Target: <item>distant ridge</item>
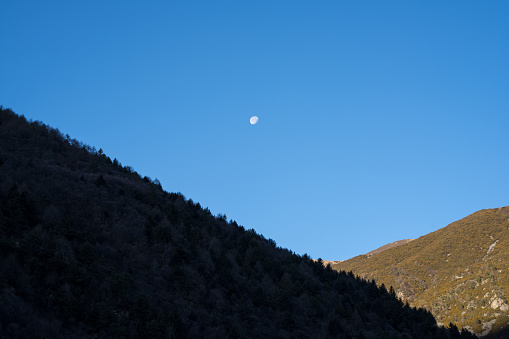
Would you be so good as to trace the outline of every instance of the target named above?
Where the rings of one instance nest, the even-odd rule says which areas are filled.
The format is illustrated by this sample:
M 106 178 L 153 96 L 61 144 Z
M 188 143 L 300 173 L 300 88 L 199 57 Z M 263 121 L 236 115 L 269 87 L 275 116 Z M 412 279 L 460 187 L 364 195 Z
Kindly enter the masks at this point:
M 341 260 L 335 261 L 324 260 L 320 259 L 315 259 L 317 260 L 313 260 L 316 262 L 321 261 L 321 262 L 323 265 L 324 266 L 332 265 L 342 262 Z
M 399 240 L 385 245 L 378 248 L 367 253 L 365 254 L 369 257 L 380 253 L 390 248 L 392 248 L 398 246 L 403 245 L 409 242 L 415 240 L 413 239 L 405 239 L 403 240 Z

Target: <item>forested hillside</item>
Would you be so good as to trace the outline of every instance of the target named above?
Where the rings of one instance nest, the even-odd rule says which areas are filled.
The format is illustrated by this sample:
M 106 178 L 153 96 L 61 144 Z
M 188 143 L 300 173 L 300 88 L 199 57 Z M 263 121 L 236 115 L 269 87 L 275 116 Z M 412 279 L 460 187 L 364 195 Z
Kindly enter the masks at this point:
M 157 181 L 140 175 L 133 169 L 91 147 L 39 122 L 31 122 L 0 106 L 0 337 L 5 338 L 274 338 L 451 338 L 471 336 L 464 330 L 461 334 L 454 325 L 444 328 L 438 327 L 434 318 L 427 310 L 411 308 L 397 299 L 393 291 L 345 272 L 337 272 L 309 258 L 278 247 L 275 242 L 241 226 L 222 215 L 212 216 L 210 211 L 180 194 L 165 192 Z
M 509 207 L 504 207 L 479 211 L 446 227 L 407 243 L 371 256 L 363 255 L 332 265 L 336 270 L 350 270 L 367 279 L 373 279 L 388 286 L 393 286 L 397 296 L 414 306 L 427 308 L 441 323 L 453 322 L 461 328 L 467 328 L 482 336 L 489 334 L 494 337 L 507 337 L 509 326 L 509 305 L 507 300 L 509 290 Z

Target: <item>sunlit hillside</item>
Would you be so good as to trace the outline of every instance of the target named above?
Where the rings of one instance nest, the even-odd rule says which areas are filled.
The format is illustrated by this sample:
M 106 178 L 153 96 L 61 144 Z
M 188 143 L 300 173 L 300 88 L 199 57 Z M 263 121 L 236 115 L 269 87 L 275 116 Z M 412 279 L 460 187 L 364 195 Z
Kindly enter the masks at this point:
M 375 279 L 379 283 L 394 287 L 396 295 L 405 301 L 409 301 L 412 306 L 423 307 L 431 311 L 440 323 L 454 322 L 461 328 L 468 328 L 480 335 L 495 334 L 500 330 L 509 326 L 509 307 L 507 298 L 509 294 L 509 207 L 504 207 L 479 211 L 448 226 L 403 245 L 391 248 L 372 256 L 363 255 L 332 265 L 337 270 L 352 270 L 355 274 L 368 279 Z

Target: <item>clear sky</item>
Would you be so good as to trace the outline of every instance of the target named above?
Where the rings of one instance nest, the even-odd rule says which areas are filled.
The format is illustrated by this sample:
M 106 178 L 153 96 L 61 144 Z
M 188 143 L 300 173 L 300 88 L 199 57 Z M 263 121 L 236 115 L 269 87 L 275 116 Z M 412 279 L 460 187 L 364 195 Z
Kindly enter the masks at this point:
M 300 254 L 331 260 L 341 260 L 362 254 L 390 242 L 424 235 L 478 210 L 509 205 L 509 1 L 133 1 L 40 1 L 6 0 L 0 1 L 0 104 L 34 120 L 40 120 L 130 166 L 143 175 L 159 179 L 166 191 L 181 193 L 217 214 L 222 214 Z M 251 115 L 259 116 L 258 125 L 249 124 Z

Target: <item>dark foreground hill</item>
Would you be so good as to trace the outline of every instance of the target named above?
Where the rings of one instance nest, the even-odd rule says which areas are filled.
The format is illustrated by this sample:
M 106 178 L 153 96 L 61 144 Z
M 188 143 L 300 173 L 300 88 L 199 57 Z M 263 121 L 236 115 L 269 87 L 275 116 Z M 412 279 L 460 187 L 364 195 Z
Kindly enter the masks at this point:
M 0 338 L 80 338 L 87 337 L 110 338 L 352 338 L 444 338 L 469 337 L 467 332 L 460 333 L 455 326 L 440 328 L 431 314 L 423 309 L 414 309 L 396 299 L 394 293 L 350 273 L 340 272 L 276 246 L 275 242 L 226 219 L 224 215 L 212 216 L 209 210 L 177 193 L 166 193 L 159 184 L 97 151 L 39 122 L 32 122 L 0 107 Z
M 393 286 L 397 296 L 414 306 L 426 308 L 435 315 L 439 322 L 446 323 L 452 322 L 461 328 L 467 328 L 482 336 L 489 335 L 493 337 L 509 337 L 509 305 L 507 299 L 509 295 L 509 207 L 504 207 L 479 211 L 446 227 L 407 243 L 371 256 L 363 255 L 332 265 L 337 270 L 350 270 L 367 279 L 373 279 L 388 286 Z

